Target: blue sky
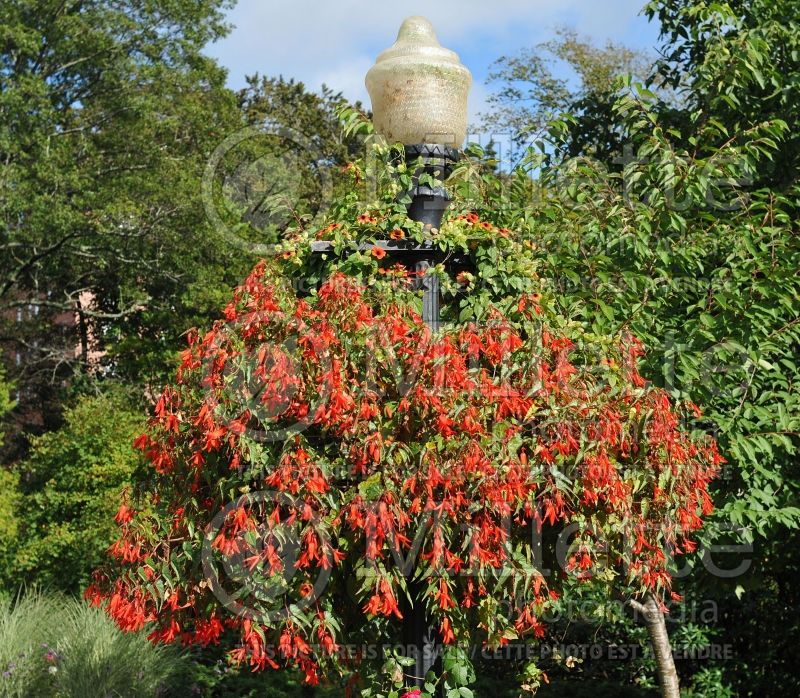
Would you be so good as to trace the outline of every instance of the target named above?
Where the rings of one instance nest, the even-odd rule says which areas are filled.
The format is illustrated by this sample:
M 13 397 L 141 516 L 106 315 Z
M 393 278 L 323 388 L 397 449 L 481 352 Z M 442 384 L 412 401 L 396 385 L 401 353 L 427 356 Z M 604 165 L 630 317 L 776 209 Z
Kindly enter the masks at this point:
M 410 0 L 396 0 L 388 2 L 357 0 L 240 0 L 227 17 L 234 28 L 227 38 L 208 47 L 207 52 L 229 70 L 229 85 L 234 88 L 243 87 L 245 75 L 254 73 L 300 79 L 311 89 L 317 89 L 323 82 L 342 92 L 351 100 L 359 99 L 369 106 L 363 79 L 378 53 L 393 43 L 400 24 L 406 16 L 421 14 L 431 20 L 443 45 L 455 51 L 473 74 L 473 86 L 470 97 L 470 113 L 473 119 L 482 108 L 488 89 L 485 80 L 489 64 L 500 55 L 516 53 L 520 49 L 547 40 L 556 26 L 566 25 L 601 42 L 610 39 L 638 48 L 651 49 L 657 44 L 657 27 L 638 14 L 645 0 Z

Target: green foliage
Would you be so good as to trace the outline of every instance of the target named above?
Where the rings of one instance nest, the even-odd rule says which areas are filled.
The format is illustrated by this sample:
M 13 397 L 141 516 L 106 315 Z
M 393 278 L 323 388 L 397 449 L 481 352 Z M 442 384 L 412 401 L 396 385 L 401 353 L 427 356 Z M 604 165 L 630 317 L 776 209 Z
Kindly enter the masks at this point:
M 677 134 L 659 129 L 657 116 L 642 101 L 626 99 L 618 107 L 629 128 L 637 156 L 618 177 L 594 161 L 582 161 L 542 167 L 537 206 L 520 208 L 518 215 L 528 222 L 532 242 L 548 269 L 542 273 L 556 292 L 564 312 L 602 334 L 627 326 L 651 348 L 643 372 L 681 399 L 690 399 L 704 409 L 704 428 L 714 430 L 729 464 L 717 495 L 719 510 L 706 535 L 715 542 L 747 541 L 797 528 L 799 476 L 796 453 L 800 431 L 797 356 L 800 333 L 798 311 L 800 247 L 792 224 L 795 201 L 772 191 L 727 189 L 733 164 L 745 172 L 768 160 L 786 130 L 781 122 L 750 130 L 748 141 L 702 156 L 676 146 Z M 731 593 L 740 580 L 720 580 L 700 573 L 688 582 L 719 594 Z M 708 203 L 713 200 L 737 202 L 735 209 L 721 212 Z M 696 695 L 705 695 L 715 673 L 709 669 Z M 754 682 L 752 673 L 739 675 L 743 685 Z
M 800 400 L 797 390 L 796 348 L 799 334 L 796 298 L 800 290 L 797 274 L 800 250 L 791 226 L 792 201 L 768 191 L 748 192 L 746 200 L 735 188 L 727 189 L 733 163 L 746 172 L 770 155 L 784 131 L 783 124 L 768 124 L 750 133 L 750 140 L 704 158 L 675 147 L 672 137 L 653 124 L 658 118 L 641 102 L 628 98 L 619 104 L 620 114 L 629 122 L 637 147 L 636 158 L 623 173 L 608 175 L 600 164 L 588 161 L 542 170 L 542 198 L 538 207 L 525 212 L 539 252 L 548 265 L 547 279 L 560 291 L 563 308 L 600 332 L 627 326 L 650 347 L 647 373 L 677 396 L 702 405 L 707 422 L 717 430 L 730 465 L 729 476 L 741 493 L 725 503 L 723 520 L 764 535 L 774 524 L 795 526 L 798 518 L 793 462 L 797 441 Z M 716 211 L 709 201 L 733 203 L 732 210 Z
M 13 558 L 4 573 L 7 588 L 15 589 L 23 582 L 31 582 L 75 593 L 88 582 L 91 570 L 102 561 L 114 535 L 113 517 L 119 504 L 121 490 L 130 485 L 140 460 L 131 444 L 143 422 L 121 396 L 113 394 L 82 398 L 66 412 L 64 425 L 58 430 L 32 439 L 29 457 L 14 466 L 14 474 L 5 475 L 10 479 L 20 476 L 19 493 L 15 498 L 14 523 L 18 528 L 19 539 L 13 547 Z
M 0 568 L 5 568 L 8 563 L 8 557 L 18 535 L 18 522 L 17 518 L 18 498 L 18 477 L 13 473 L 0 466 Z M 14 405 L 11 399 L 11 386 L 5 382 L 2 367 L 0 367 L 0 446 L 2 446 L 4 434 L 1 425 L 6 414 Z
M 19 525 L 18 514 L 20 503 L 20 499 L 18 487 L 18 478 L 16 474 L 5 469 L 0 469 L 0 568 L 6 573 L 10 566 L 13 551 L 17 544 L 19 533 Z
M 179 653 L 173 648 L 152 645 L 140 634 L 123 633 L 101 612 L 81 602 L 31 591 L 14 601 L 3 600 L 0 606 L 0 694 L 3 698 L 105 698 L 112 696 L 143 698 L 160 695 L 176 682 L 178 672 L 184 665 Z
M 666 81 L 683 95 L 684 103 L 678 110 L 665 109 L 665 118 L 679 127 L 687 137 L 706 124 L 715 124 L 719 130 L 716 138 L 708 144 L 718 148 L 729 139 L 738 140 L 756 124 L 780 120 L 795 125 L 800 117 L 800 15 L 796 0 L 732 0 L 723 3 L 704 0 L 651 0 L 645 7 L 645 14 L 660 21 L 663 54 L 656 66 L 657 79 Z M 784 190 L 795 186 L 800 158 L 800 135 L 794 130 L 786 133 L 770 162 L 761 163 L 754 183 Z
M 334 111 L 343 97 L 325 87 L 319 95 L 292 81 L 253 78 L 239 95 L 225 87 L 225 71 L 201 51 L 228 30 L 222 19 L 229 0 L 177 0 L 171 3 L 48 2 L 8 3 L 1 8 L 0 93 L 0 149 L 4 154 L 0 172 L 4 195 L 0 207 L 0 335 L 20 355 L 21 367 L 8 366 L 24 397 L 23 417 L 45 430 L 58 425 L 60 396 L 53 383 L 101 369 L 106 376 L 155 389 L 169 378 L 181 333 L 189 326 L 204 324 L 224 301 L 226 291 L 243 277 L 253 260 L 253 246 L 275 242 L 287 224 L 316 212 L 330 197 L 341 168 L 357 143 L 340 139 Z M 215 168 L 209 166 L 219 148 L 225 153 Z
M 352 159 L 360 155 L 363 147 L 362 139 L 354 135 L 344 136 L 338 114 L 339 109 L 349 104 L 342 94 L 323 85 L 318 93 L 309 91 L 301 81 L 255 76 L 248 77 L 248 86 L 237 94 L 239 106 L 248 125 L 260 125 L 268 132 L 285 137 L 274 140 L 274 147 L 302 179 L 292 192 L 293 204 L 299 215 L 324 210 L 342 189 L 345 181 L 340 170 Z
M 237 106 L 241 116 L 241 129 L 224 134 L 208 162 L 214 164 L 214 174 L 204 173 L 204 204 L 211 200 L 220 220 L 214 222 L 217 227 L 225 226 L 224 235 L 230 244 L 259 257 L 269 253 L 271 246 L 280 241 L 287 229 L 309 224 L 315 217 L 322 215 L 346 179 L 342 171 L 350 156 L 360 149 L 360 140 L 356 137 L 343 138 L 336 110 L 346 103 L 343 96 L 323 85 L 319 93 L 309 91 L 302 82 L 254 75 L 248 78 L 248 86 L 236 94 Z

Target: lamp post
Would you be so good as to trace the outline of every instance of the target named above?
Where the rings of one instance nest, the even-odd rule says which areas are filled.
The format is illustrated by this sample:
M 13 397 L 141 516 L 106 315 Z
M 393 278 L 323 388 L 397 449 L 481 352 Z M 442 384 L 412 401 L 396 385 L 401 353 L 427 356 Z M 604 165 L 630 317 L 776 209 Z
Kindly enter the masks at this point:
M 467 98 L 472 79 L 469 70 L 462 65 L 457 54 L 441 46 L 430 22 L 423 17 L 415 16 L 406 19 L 401 26 L 394 44 L 380 54 L 366 76 L 366 85 L 371 100 L 375 133 L 390 143 L 403 143 L 406 162 L 415 164 L 407 210 L 410 219 L 423 224 L 425 230 L 438 229 L 450 198 L 443 185 L 460 156 L 467 129 Z M 374 243 L 393 259 L 413 271 L 417 290 L 423 290 L 423 321 L 435 332 L 439 327 L 440 289 L 434 267 L 445 260 L 451 269 L 467 266 L 467 260 L 457 255 L 445 254 L 430 242 L 418 243 L 384 240 Z M 414 660 L 407 682 L 408 687 L 422 687 L 427 673 L 436 665 L 440 647 L 438 634 L 426 613 L 421 584 L 414 580 L 413 573 L 408 582 L 410 600 L 403 600 L 403 643 Z M 312 252 L 332 253 L 330 242 L 312 242 Z M 430 175 L 437 184 L 419 183 L 422 173 Z
M 403 143 L 406 162 L 416 164 L 408 209 L 409 219 L 423 223 L 426 229 L 438 228 L 450 199 L 443 185 L 419 184 L 422 173 L 430 174 L 437 182 L 444 182 L 459 158 L 467 127 L 467 98 L 472 79 L 469 70 L 461 64 L 457 54 L 441 46 L 430 22 L 423 17 L 413 16 L 403 21 L 394 44 L 379 55 L 374 66 L 367 73 L 365 82 L 371 99 L 375 133 L 391 143 Z M 453 269 L 463 265 L 465 261 L 457 256 L 441 254 L 432 243 L 413 244 L 386 240 L 375 243 L 391 257 L 414 272 L 417 288 L 423 290 L 423 320 L 435 331 L 439 326 L 439 282 L 432 269 L 446 257 Z M 312 251 L 319 253 L 332 253 L 330 242 L 313 242 Z

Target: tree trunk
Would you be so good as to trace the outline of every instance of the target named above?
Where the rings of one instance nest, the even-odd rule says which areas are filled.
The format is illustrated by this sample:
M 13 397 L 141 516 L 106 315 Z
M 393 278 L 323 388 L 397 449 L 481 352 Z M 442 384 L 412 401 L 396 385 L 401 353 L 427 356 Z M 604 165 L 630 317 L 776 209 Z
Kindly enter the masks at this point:
M 424 603 L 423 587 L 419 580 L 407 579 L 411 601 L 403 593 L 399 599 L 403 615 L 402 628 L 402 639 L 404 654 L 414 659 L 414 664 L 405 668 L 405 681 L 408 689 L 423 688 L 427 673 L 432 670 L 438 675 L 441 675 L 441 642 L 432 620 L 428 615 Z
M 631 607 L 641 614 L 647 629 L 655 659 L 662 698 L 680 698 L 679 679 L 677 672 L 666 626 L 665 615 L 661 610 L 655 597 L 651 594 L 647 594 L 643 603 L 634 600 L 630 600 Z
M 80 297 L 76 301 L 76 313 L 79 333 L 80 351 L 80 357 L 81 369 L 83 373 L 88 373 L 89 365 L 89 332 Z

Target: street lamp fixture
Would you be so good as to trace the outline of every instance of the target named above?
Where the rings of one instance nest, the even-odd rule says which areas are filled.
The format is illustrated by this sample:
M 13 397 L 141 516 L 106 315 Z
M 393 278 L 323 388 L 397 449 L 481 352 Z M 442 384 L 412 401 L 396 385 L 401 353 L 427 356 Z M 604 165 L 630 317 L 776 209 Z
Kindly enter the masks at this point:
M 365 81 L 371 99 L 375 132 L 391 143 L 403 143 L 406 162 L 414 167 L 408 212 L 409 219 L 422 223 L 427 231 L 438 228 L 450 200 L 444 184 L 460 154 L 467 132 L 467 100 L 472 79 L 469 70 L 462 65 L 456 53 L 441 46 L 430 22 L 421 16 L 406 18 L 401 26 L 395 43 L 379 55 L 374 66 L 367 73 Z M 413 661 L 407 685 L 421 687 L 428 671 L 441 669 L 439 653 L 441 642 L 425 609 L 423 584 L 410 577 L 408 584 L 410 601 L 403 600 L 403 643 Z M 423 319 L 434 332 L 439 326 L 440 302 L 439 279 L 432 268 L 444 258 L 430 241 L 404 249 L 387 250 L 395 259 L 414 269 L 417 287 L 423 291 Z M 419 183 L 421 173 L 431 175 L 435 184 Z M 464 264 L 463 260 L 451 259 L 451 263 Z
M 424 230 L 438 229 L 450 199 L 443 183 L 450 175 L 466 136 L 468 95 L 472 80 L 469 70 L 462 65 L 456 53 L 441 46 L 431 23 L 423 17 L 415 16 L 406 19 L 401 26 L 394 44 L 380 54 L 364 79 L 371 99 L 375 133 L 390 142 L 403 144 L 406 163 L 414 166 L 408 211 L 409 219 L 423 223 Z M 430 242 L 417 245 L 398 245 L 396 250 L 386 248 L 388 253 L 414 271 L 417 288 L 423 291 L 423 320 L 434 330 L 438 330 L 440 300 L 439 279 L 432 271 L 442 256 Z M 429 174 L 434 183 L 420 183 L 421 174 Z M 450 259 L 457 264 L 460 260 Z
M 374 66 L 367 73 L 365 83 L 371 99 L 375 133 L 390 143 L 402 143 L 406 160 L 413 170 L 408 217 L 423 224 L 423 230 L 431 232 L 438 228 L 450 199 L 444 185 L 460 155 L 467 131 L 467 98 L 472 79 L 469 70 L 462 65 L 456 53 L 441 46 L 430 22 L 421 16 L 408 17 L 402 24 L 395 43 L 379 55 Z M 440 299 L 439 279 L 433 268 L 444 262 L 450 273 L 469 265 L 469 260 L 460 255 L 441 251 L 431 242 L 380 240 L 374 244 L 383 249 L 389 257 L 414 272 L 416 289 L 423 291 L 422 320 L 434 331 L 439 329 Z M 415 662 L 409 669 L 409 685 L 421 687 L 428 671 L 437 669 L 438 652 L 441 642 L 430 618 L 426 616 L 422 585 L 417 580 L 408 579 L 410 602 L 403 602 L 403 642 Z M 334 250 L 328 241 L 316 241 L 311 245 L 314 253 L 329 254 Z M 420 182 L 422 173 L 430 175 L 433 183 L 426 179 Z

